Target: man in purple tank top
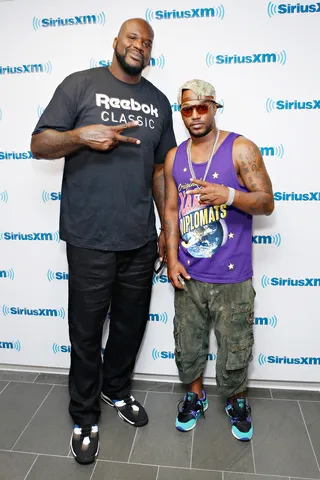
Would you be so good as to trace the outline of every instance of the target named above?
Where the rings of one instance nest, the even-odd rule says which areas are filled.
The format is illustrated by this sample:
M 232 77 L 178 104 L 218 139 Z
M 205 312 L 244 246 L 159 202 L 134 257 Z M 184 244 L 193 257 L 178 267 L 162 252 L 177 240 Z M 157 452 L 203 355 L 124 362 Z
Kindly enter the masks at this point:
M 191 138 L 169 151 L 165 164 L 166 194 L 165 221 L 165 232 L 167 249 L 168 275 L 175 290 L 175 314 L 174 323 L 175 357 L 181 381 L 189 386 L 187 394 L 181 402 L 176 420 L 176 429 L 186 432 L 194 428 L 198 419 L 208 407 L 208 401 L 202 385 L 204 367 L 208 356 L 210 324 L 213 324 L 218 346 L 216 361 L 216 380 L 221 392 L 226 398 L 225 410 L 232 424 L 232 433 L 238 440 L 247 441 L 252 438 L 253 430 L 250 407 L 246 399 L 248 365 L 252 359 L 254 307 L 255 293 L 252 284 L 252 215 L 270 215 L 274 208 L 272 186 L 258 147 L 251 141 L 238 134 L 219 130 L 215 122 L 215 114 L 220 105 L 215 101 L 216 95 L 213 86 L 201 80 L 190 80 L 181 87 L 178 94 L 178 103 L 181 107 L 182 118 Z

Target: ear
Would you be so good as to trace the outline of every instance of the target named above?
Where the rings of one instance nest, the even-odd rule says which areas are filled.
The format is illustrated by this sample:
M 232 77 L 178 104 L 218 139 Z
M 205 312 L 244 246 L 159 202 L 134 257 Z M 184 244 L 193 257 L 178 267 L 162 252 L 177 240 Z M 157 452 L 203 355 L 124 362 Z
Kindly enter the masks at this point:
M 118 37 L 116 37 L 113 42 L 113 49 L 115 50 L 116 49 L 116 45 L 118 41 Z

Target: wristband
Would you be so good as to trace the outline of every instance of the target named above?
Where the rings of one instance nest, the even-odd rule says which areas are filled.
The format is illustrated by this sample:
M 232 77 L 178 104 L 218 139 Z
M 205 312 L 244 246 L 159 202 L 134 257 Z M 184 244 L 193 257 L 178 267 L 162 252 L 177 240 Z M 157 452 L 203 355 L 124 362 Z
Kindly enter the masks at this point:
M 235 189 L 231 187 L 227 187 L 229 188 L 229 195 L 228 199 L 226 203 L 227 206 L 231 206 L 234 200 L 235 194 Z

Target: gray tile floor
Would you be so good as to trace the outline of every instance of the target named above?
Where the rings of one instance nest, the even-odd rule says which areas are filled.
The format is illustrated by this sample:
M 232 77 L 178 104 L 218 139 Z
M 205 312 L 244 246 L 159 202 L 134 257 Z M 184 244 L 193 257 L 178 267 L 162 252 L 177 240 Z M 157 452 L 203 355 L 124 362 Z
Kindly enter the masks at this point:
M 249 389 L 249 397 L 253 412 L 255 434 L 252 443 L 240 443 L 231 436 L 230 426 L 223 410 L 223 403 L 214 386 L 208 387 L 209 407 L 205 419 L 200 419 L 195 431 L 183 434 L 177 431 L 174 424 L 177 403 L 183 391 L 180 384 L 133 381 L 134 396 L 147 408 L 150 420 L 148 425 L 140 429 L 135 429 L 119 419 L 114 410 L 103 404 L 100 426 L 101 447 L 98 461 L 89 466 L 80 466 L 71 458 L 69 446 L 72 424 L 67 412 L 68 394 L 66 376 L 45 374 L 0 371 L 0 480 L 216 480 L 247 480 L 320 479 L 320 392 L 260 389 Z

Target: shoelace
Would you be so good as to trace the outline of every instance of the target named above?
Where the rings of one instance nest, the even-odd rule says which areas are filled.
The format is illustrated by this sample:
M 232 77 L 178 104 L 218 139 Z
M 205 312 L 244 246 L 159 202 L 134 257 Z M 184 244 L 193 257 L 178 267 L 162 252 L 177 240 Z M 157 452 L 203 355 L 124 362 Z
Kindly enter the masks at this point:
M 87 437 L 90 437 L 92 430 L 92 425 L 90 424 L 88 424 L 81 427 L 81 439 L 83 439 Z
M 186 398 L 183 398 L 179 401 L 178 406 L 178 414 L 187 414 L 191 411 L 195 411 L 197 406 L 201 407 L 196 410 L 200 410 L 200 414 L 204 416 L 205 418 L 203 406 L 203 402 L 201 400 L 198 404 L 198 402 L 197 398 L 193 396 L 189 399 L 189 395 L 187 395 Z M 180 410 L 180 405 L 183 405 L 182 409 Z

